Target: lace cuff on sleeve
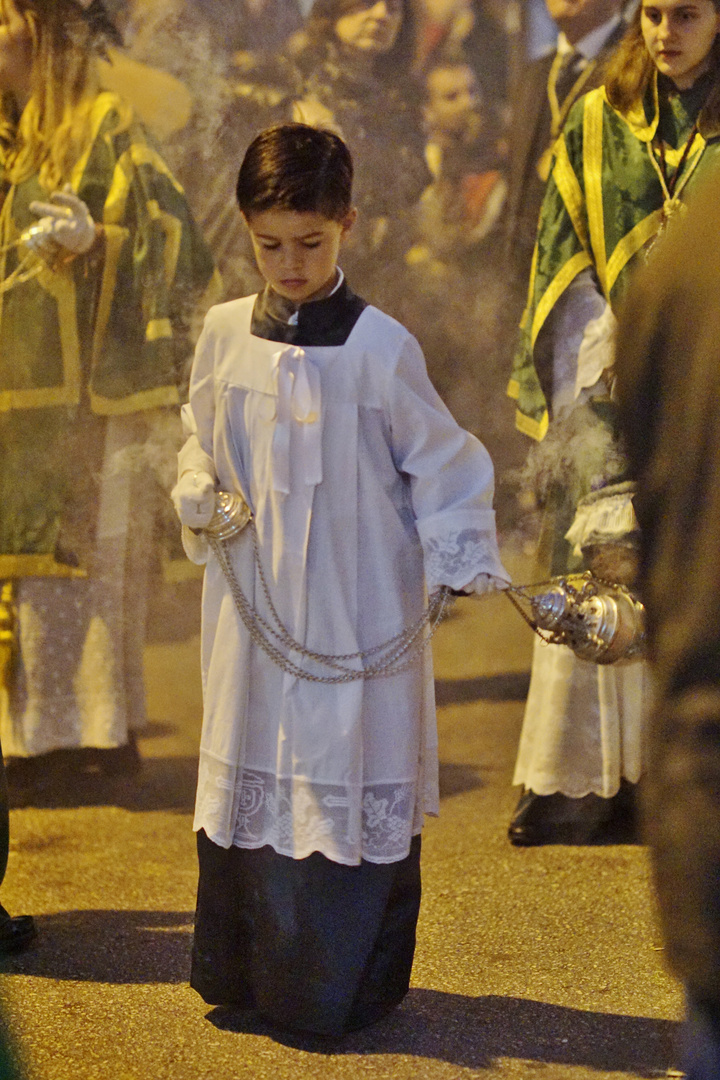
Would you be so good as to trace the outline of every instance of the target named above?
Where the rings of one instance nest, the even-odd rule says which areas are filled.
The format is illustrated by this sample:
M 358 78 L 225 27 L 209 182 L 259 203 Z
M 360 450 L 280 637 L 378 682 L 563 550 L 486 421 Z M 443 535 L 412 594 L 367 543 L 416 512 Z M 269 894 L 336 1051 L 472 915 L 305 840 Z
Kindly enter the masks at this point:
M 579 502 L 575 518 L 565 537 L 574 546 L 573 553 L 580 556 L 584 548 L 594 545 L 613 543 L 622 543 L 632 546 L 636 545 L 639 535 L 639 528 L 633 506 L 633 497 L 635 493 L 635 484 L 629 481 L 607 486 L 590 494 Z
M 468 525 L 421 537 L 425 556 L 425 571 L 428 588 L 430 592 L 443 585 L 460 590 L 482 573 L 510 582 L 510 576 L 502 565 L 499 554 L 494 526 L 484 528 Z

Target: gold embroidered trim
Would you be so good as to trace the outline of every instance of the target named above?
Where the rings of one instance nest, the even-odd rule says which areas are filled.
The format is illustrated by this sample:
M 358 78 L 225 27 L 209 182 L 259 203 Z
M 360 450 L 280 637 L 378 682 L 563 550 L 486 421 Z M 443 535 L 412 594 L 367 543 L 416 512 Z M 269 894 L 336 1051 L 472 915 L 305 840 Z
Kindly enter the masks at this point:
M 620 242 L 616 247 L 608 263 L 607 272 L 607 280 L 608 290 L 612 290 L 620 274 L 631 259 L 659 229 L 663 220 L 663 211 L 660 209 L 655 211 L 636 225 Z
M 515 425 L 518 430 L 537 441 L 542 441 L 547 433 L 549 422 L 549 416 L 547 410 L 543 413 L 542 419 L 539 422 L 532 419 L 517 410 L 515 417 Z
M 167 165 L 155 150 L 143 143 L 136 143 L 129 147 L 120 157 L 115 166 L 113 177 L 104 208 L 104 224 L 117 223 L 123 219 L 135 169 L 145 164 L 151 165 L 157 173 L 166 177 L 180 195 L 184 194 L 183 188 L 174 177 Z
M 643 100 L 638 100 L 625 114 L 613 109 L 613 111 L 627 123 L 632 133 L 639 141 L 650 142 L 654 139 L 659 122 L 659 100 L 657 82 L 657 70 L 653 74 L 653 81 L 652 85 L 654 113 L 649 123 L 646 115 Z M 601 91 L 604 101 L 608 103 L 605 88 L 601 87 Z
M 65 386 L 35 389 L 7 390 L 0 392 L 0 412 L 7 412 L 18 409 L 44 408 L 65 405 L 75 405 L 80 403 L 80 390 Z
M 703 136 L 698 132 L 696 132 L 692 144 L 688 153 L 688 166 L 691 167 L 690 162 L 696 160 L 694 154 L 702 154 L 707 144 Z M 665 160 L 671 166 L 676 168 L 679 166 L 685 152 L 685 144 L 678 149 L 674 149 L 670 147 L 665 146 Z
M 583 138 L 583 163 L 587 211 L 591 246 L 594 258 L 594 263 L 599 282 L 604 294 L 608 297 L 607 278 L 607 259 L 605 239 L 602 176 L 603 150 L 603 114 L 605 102 L 604 95 L 590 95 L 585 99 Z
M 578 274 L 587 267 L 592 266 L 592 261 L 587 252 L 583 251 L 573 256 L 560 270 L 548 287 L 538 305 L 534 317 L 531 336 L 531 347 L 534 348 L 539 333 L 547 318 L 562 294 Z
M 172 338 L 173 334 L 171 321 L 168 317 L 161 319 L 155 319 L 148 322 L 146 329 L 146 341 L 151 342 L 161 339 Z
M 129 126 L 132 118 L 132 112 L 124 102 L 113 92 L 103 92 L 98 95 L 91 109 L 91 133 L 88 145 L 71 172 L 70 182 L 74 191 L 78 190 L 99 132 L 109 112 L 116 111 L 120 119 L 120 123 L 116 131 Z
M 159 221 L 165 236 L 165 245 L 163 254 L 165 269 L 165 280 L 169 289 L 175 278 L 180 253 L 182 238 L 182 224 L 180 220 L 168 212 L 161 210 L 156 200 L 149 200 L 147 206 L 151 219 Z
M 56 562 L 54 555 L 46 554 L 0 554 L 0 578 L 47 577 L 84 578 L 88 576 L 87 571 L 81 568 L 70 566 Z

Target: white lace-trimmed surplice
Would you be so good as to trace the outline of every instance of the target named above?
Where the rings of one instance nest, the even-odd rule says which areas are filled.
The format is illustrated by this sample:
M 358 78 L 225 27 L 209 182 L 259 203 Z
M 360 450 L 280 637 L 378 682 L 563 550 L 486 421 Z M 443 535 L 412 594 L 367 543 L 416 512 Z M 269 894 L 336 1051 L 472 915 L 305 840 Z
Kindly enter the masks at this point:
M 214 466 L 220 489 L 241 492 L 254 513 L 263 566 L 276 607 L 290 635 L 309 649 L 326 654 L 349 654 L 381 644 L 418 619 L 426 603 L 426 590 L 444 584 L 461 588 L 482 572 L 508 579 L 498 555 L 492 506 L 493 467 L 485 448 L 457 425 L 431 385 L 417 341 L 395 321 L 370 306 L 362 312 L 344 345 L 294 349 L 250 334 L 254 296 L 212 308 L 198 345 L 183 422 Z M 438 813 L 438 775 L 432 664 L 429 652 L 410 670 L 390 678 L 331 685 L 308 682 L 284 673 L 252 642 L 237 613 L 225 579 L 205 541 L 185 530 L 186 551 L 197 562 L 207 561 L 204 590 L 202 653 L 204 708 L 195 827 L 220 846 L 272 847 L 279 853 L 301 859 L 316 850 L 344 865 L 404 859 L 425 815 Z M 266 608 L 254 562 L 251 532 L 246 529 L 231 545 L 231 563 L 245 593 L 263 615 Z

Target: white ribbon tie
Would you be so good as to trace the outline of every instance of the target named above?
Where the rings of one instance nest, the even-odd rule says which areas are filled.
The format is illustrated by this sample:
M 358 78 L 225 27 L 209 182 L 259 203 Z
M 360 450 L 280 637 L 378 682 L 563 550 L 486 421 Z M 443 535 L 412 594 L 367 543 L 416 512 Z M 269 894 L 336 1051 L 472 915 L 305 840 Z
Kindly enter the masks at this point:
M 302 348 L 290 346 L 276 353 L 273 358 L 273 367 L 276 374 L 277 395 L 276 426 L 273 437 L 272 456 L 273 489 L 286 494 L 290 494 L 291 452 L 298 465 L 298 470 L 304 484 L 310 486 L 318 485 L 322 480 L 321 413 L 321 386 L 319 371 L 309 360 Z

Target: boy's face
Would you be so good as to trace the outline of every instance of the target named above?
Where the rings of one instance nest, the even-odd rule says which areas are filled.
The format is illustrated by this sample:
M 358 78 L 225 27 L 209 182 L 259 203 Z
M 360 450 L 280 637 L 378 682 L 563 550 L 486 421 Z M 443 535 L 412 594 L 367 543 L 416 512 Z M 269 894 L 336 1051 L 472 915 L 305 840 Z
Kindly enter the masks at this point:
M 272 209 L 252 214 L 247 220 L 258 268 L 263 277 L 277 293 L 297 304 L 320 297 L 334 285 L 337 260 L 342 240 L 354 223 L 357 215 L 354 209 L 341 221 L 334 221 L 317 212 L 299 212 L 281 209 Z

